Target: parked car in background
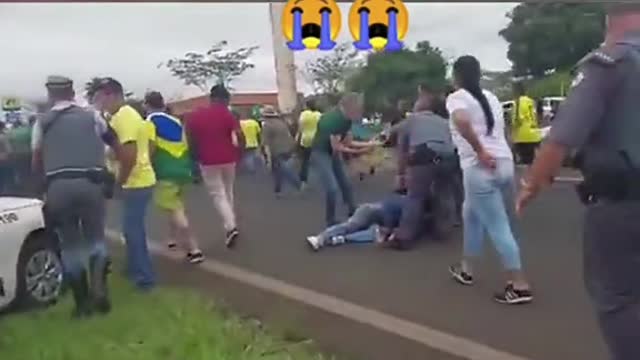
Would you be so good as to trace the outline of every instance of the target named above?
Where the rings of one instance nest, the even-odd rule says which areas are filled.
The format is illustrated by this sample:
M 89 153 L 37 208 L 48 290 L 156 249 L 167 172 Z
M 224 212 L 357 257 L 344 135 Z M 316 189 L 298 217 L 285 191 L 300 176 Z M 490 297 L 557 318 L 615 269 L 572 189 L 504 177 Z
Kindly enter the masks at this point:
M 10 197 L 0 197 L 0 310 L 13 305 L 43 306 L 55 302 L 60 294 L 63 284 L 63 270 L 58 243 L 55 236 L 46 231 L 43 210 L 43 202 L 37 199 Z

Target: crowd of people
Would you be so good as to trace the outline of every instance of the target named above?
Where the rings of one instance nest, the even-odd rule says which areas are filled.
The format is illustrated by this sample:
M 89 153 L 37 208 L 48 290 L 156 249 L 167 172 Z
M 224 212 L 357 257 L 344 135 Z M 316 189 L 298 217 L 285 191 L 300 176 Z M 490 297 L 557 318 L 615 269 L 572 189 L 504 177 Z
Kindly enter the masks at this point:
M 146 93 L 143 107 L 137 109 L 126 103 L 122 84 L 113 78 L 102 78 L 89 93 L 91 108 L 77 105 L 71 79 L 51 75 L 45 84 L 52 109 L 32 122 L 31 130 L 21 132 L 30 136 L 31 175 L 42 178 L 47 226 L 59 236 L 66 277 L 75 299 L 74 317 L 87 317 L 94 312 L 107 313 L 112 309 L 106 280 L 110 263 L 105 242 L 106 201 L 117 187 L 122 210 L 122 235 L 126 244 L 126 276 L 140 291 L 149 291 L 156 286 L 156 277 L 147 243 L 145 221 L 151 201 L 166 214 L 169 227 L 167 246 L 172 249 L 182 248 L 188 261 L 197 265 L 205 259 L 185 213 L 185 186 L 201 178 L 221 218 L 227 247 L 232 248 L 242 236 L 235 210 L 234 188 L 237 164 L 253 174 L 263 161 L 272 168 L 274 192 L 279 198 L 286 183 L 295 191 L 305 191 L 312 172 L 324 190 L 326 229 L 305 239 L 313 250 L 350 243 L 377 243 L 393 249 L 410 249 L 420 238 L 446 239 L 450 228 L 463 224 L 463 248 L 460 260 L 449 267 L 450 276 L 461 285 L 471 286 L 475 283 L 474 261 L 481 256 L 486 233 L 497 251 L 507 282 L 492 298 L 502 304 L 523 304 L 533 301 L 533 291 L 523 268 L 520 249 L 512 228 L 512 206 L 518 214 L 549 183 L 571 149 L 580 148 L 585 181 L 580 189 L 590 222 L 585 222 L 586 283 L 597 307 L 600 323 L 614 356 L 623 359 L 638 359 L 637 280 L 637 222 L 627 221 L 638 212 L 637 183 L 638 146 L 635 96 L 637 88 L 640 8 L 635 4 L 611 6 L 607 48 L 587 59 L 583 68 L 589 73 L 578 80 L 570 97 L 562 108 L 547 141 L 537 150 L 542 139 L 536 129 L 534 106 L 520 85 L 514 86 L 516 97 L 510 139 L 501 104 L 494 94 L 480 86 L 481 67 L 476 57 L 462 56 L 453 63 L 453 89 L 441 89 L 425 82 L 418 87 L 412 109 L 383 136 L 367 134 L 356 126 L 364 115 L 362 94 L 345 93 L 334 108 L 321 112 L 310 102 L 300 116 L 296 132 L 274 106 L 264 106 L 258 120 L 229 110 L 230 94 L 221 84 L 210 88 L 210 102 L 181 119 L 173 115 L 159 92 Z M 382 200 L 357 205 L 345 159 L 370 156 L 391 143 L 396 148 L 397 178 Z M 25 169 L 25 147 L 13 146 L 4 128 L 0 126 L 0 192 L 10 178 L 7 169 Z M 515 198 L 515 165 L 510 140 L 523 161 L 531 166 Z M 337 211 L 340 196 L 346 208 L 346 221 Z M 609 97 L 603 89 L 620 91 L 617 97 Z M 299 170 L 293 167 L 291 158 L 299 158 Z M 618 106 L 609 106 L 613 98 Z
M 368 134 L 362 128 L 354 132 L 363 116 L 363 96 L 356 93 L 345 93 L 335 107 L 321 112 L 309 101 L 294 128 L 274 106 L 263 106 L 258 120 L 229 110 L 230 94 L 224 86 L 216 85 L 210 89 L 210 103 L 181 118 L 173 115 L 159 92 L 146 93 L 142 107 L 136 108 L 125 102 L 122 84 L 112 78 L 103 78 L 90 92 L 90 109 L 76 104 L 72 81 L 64 77 L 50 77 L 46 85 L 52 109 L 34 122 L 31 136 L 33 172 L 44 177 L 47 219 L 60 238 L 67 277 L 76 301 L 75 316 L 85 316 L 93 311 L 108 312 L 110 308 L 106 280 L 109 258 L 104 244 L 105 198 L 111 198 L 115 187 L 122 207 L 122 234 L 127 252 L 125 274 L 142 292 L 154 288 L 157 280 L 148 248 L 145 221 L 151 203 L 165 214 L 169 229 L 166 241 L 168 248 L 184 250 L 187 262 L 197 264 L 206 259 L 193 233 L 185 208 L 185 188 L 197 180 L 201 180 L 221 218 L 226 246 L 231 249 L 242 235 L 237 219 L 234 191 L 236 169 L 252 174 L 269 164 L 273 178 L 273 191 L 279 199 L 287 185 L 295 192 L 305 191 L 312 172 L 325 193 L 325 230 L 306 239 L 313 250 L 348 243 L 377 243 L 387 248 L 408 250 L 421 238 L 447 239 L 451 228 L 464 223 L 464 249 L 462 260 L 449 268 L 452 277 L 461 284 L 473 285 L 473 260 L 480 255 L 485 230 L 490 234 L 508 275 L 508 283 L 494 298 L 499 302 L 511 304 L 531 302 L 533 295 L 522 270 L 518 245 L 511 230 L 506 196 L 514 189 L 513 157 L 505 136 L 505 122 L 500 104 L 493 94 L 480 88 L 480 65 L 474 57 L 466 56 L 457 60 L 453 67 L 455 89 L 446 91 L 426 82 L 417 88 L 413 110 L 384 134 Z M 391 144 L 396 148 L 398 166 L 397 181 L 380 201 L 357 205 L 346 161 L 369 156 Z M 338 213 L 338 198 L 344 201 L 347 218 L 344 222 Z M 293 163 L 294 158 L 300 159 L 298 170 Z

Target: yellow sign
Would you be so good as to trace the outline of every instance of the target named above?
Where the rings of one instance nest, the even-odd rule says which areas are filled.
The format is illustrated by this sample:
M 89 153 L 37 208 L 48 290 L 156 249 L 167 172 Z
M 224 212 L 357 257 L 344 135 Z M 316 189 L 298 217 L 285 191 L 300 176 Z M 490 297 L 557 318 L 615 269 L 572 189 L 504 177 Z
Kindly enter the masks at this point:
M 22 106 L 20 100 L 17 98 L 3 98 L 2 103 L 2 109 L 6 111 L 16 110 L 20 110 Z
M 405 37 L 408 29 L 409 19 L 407 8 L 401 0 L 356 0 L 350 9 L 348 20 L 349 29 L 355 41 L 354 45 L 358 50 L 393 51 L 398 51 L 402 49 L 404 45 L 402 41 Z
M 341 12 L 335 0 L 289 0 L 284 8 L 282 16 L 282 29 L 284 37 L 288 40 L 287 45 L 291 50 L 298 51 L 308 49 L 331 50 L 336 46 L 336 40 L 341 28 Z

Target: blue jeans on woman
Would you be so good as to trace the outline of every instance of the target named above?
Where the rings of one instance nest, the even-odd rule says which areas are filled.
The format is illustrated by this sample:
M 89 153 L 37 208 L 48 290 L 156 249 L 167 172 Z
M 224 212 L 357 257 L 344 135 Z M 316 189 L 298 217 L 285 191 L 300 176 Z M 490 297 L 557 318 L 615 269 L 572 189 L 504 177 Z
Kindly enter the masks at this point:
M 127 274 L 137 287 L 143 290 L 149 289 L 155 286 L 156 281 L 152 263 L 148 248 L 145 223 L 147 212 L 153 193 L 153 186 L 148 188 L 130 189 L 123 189 L 122 195 L 123 207 L 123 234 L 126 241 L 127 259 Z
M 325 219 L 328 227 L 336 224 L 335 211 L 338 191 L 341 191 L 344 202 L 347 206 L 350 215 L 354 212 L 356 207 L 350 182 L 345 171 L 343 162 L 339 155 L 335 155 L 321 151 L 312 151 L 311 159 L 312 165 L 317 172 L 321 182 L 325 189 L 326 195 L 326 204 Z
M 282 154 L 278 154 L 273 156 L 272 161 L 272 170 L 274 181 L 274 190 L 276 194 L 280 194 L 282 190 L 283 183 L 287 182 L 293 187 L 298 190 L 301 188 L 301 182 L 296 173 L 292 168 L 289 161 L 291 158 L 291 154 L 287 153 Z
M 497 159 L 497 165 L 493 171 L 477 164 L 463 170 L 465 196 L 463 208 L 464 234 L 464 257 L 475 257 L 480 255 L 483 248 L 484 232 L 487 231 L 502 261 L 505 270 L 512 271 L 521 270 L 521 261 L 519 248 L 512 231 L 506 203 L 512 203 L 515 188 L 514 175 L 514 164 L 512 159 Z

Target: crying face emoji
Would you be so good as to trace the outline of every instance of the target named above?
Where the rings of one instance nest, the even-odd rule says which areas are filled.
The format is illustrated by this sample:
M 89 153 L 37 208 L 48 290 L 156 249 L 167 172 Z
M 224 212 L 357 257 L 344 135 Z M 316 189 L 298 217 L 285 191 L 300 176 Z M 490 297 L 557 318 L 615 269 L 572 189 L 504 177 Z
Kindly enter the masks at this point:
M 408 13 L 406 8 L 401 0 L 356 0 L 351 7 L 349 14 L 349 25 L 350 31 L 355 41 L 354 46 L 359 50 L 366 50 L 373 49 L 376 51 L 400 51 L 403 47 L 403 40 L 407 32 L 408 26 Z
M 334 0 L 290 0 L 284 8 L 282 18 L 282 28 L 284 36 L 288 40 L 287 45 L 291 50 L 317 49 L 324 50 L 332 50 L 336 45 L 335 41 L 339 33 L 341 25 L 341 14 L 339 8 Z

